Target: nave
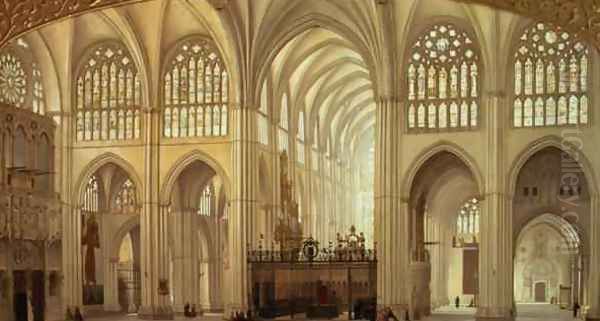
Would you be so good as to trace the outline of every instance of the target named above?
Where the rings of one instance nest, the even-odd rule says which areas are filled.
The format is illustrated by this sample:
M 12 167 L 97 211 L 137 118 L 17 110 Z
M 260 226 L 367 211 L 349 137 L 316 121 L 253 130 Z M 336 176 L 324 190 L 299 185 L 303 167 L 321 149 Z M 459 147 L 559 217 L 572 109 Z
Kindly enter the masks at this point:
M 0 321 L 62 321 L 67 310 L 80 310 L 86 318 L 179 319 L 188 306 L 221 319 L 249 310 L 267 320 L 307 314 L 310 319 L 345 316 L 359 304 L 364 314 L 388 308 L 403 319 L 406 313 L 413 320 L 456 318 L 503 321 L 524 318 L 559 318 L 579 304 L 587 320 L 600 321 L 600 153 L 596 150 L 600 123 L 594 107 L 600 102 L 599 26 L 598 1 L 476 0 L 186 0 L 18 1 L 19 6 L 7 6 L 15 0 L 0 1 L 0 248 Z M 474 309 L 447 310 L 456 298 Z

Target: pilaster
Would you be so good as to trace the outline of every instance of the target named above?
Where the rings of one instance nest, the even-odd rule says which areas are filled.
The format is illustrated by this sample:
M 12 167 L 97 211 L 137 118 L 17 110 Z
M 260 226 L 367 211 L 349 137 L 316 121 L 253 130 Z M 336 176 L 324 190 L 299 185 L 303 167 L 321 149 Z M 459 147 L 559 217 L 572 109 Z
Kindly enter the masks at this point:
M 510 199 L 506 193 L 506 176 L 504 142 L 504 122 L 506 113 L 502 111 L 504 96 L 501 92 L 487 92 L 483 98 L 486 103 L 484 124 L 486 131 L 487 145 L 485 178 L 485 194 L 481 200 L 483 211 L 480 224 L 479 265 L 479 302 L 476 316 L 476 320 L 513 320 L 515 315 L 513 299 L 513 256 L 512 213 Z
M 257 214 L 257 190 L 258 174 L 257 149 L 256 111 L 251 106 L 234 105 L 231 113 L 233 136 L 232 158 L 233 178 L 233 188 L 229 218 L 229 227 L 228 255 L 226 259 L 229 263 L 228 278 L 229 284 L 227 296 L 225 317 L 236 311 L 247 311 L 249 295 L 248 288 L 247 246 L 248 238 L 248 226 L 251 218 Z
M 82 306 L 83 302 L 83 267 L 81 237 L 81 215 L 80 210 L 75 204 L 80 200 L 71 197 L 77 197 L 74 193 L 73 186 L 75 185 L 71 169 L 73 164 L 73 159 L 72 148 L 73 144 L 72 123 L 72 118 L 70 113 L 63 113 L 61 116 L 60 126 L 56 129 L 59 133 L 61 142 L 60 155 L 64 155 L 61 158 L 60 170 L 62 178 L 60 186 L 60 194 L 62 198 L 62 230 L 66 232 L 62 234 L 62 274 L 64 278 L 63 294 L 63 306 L 70 307 Z
M 142 212 L 140 219 L 141 256 L 141 285 L 142 293 L 141 306 L 138 313 L 140 319 L 167 320 L 173 319 L 173 311 L 168 294 L 162 291 L 169 283 L 167 231 L 168 207 L 164 203 L 161 207 L 159 193 L 160 183 L 159 179 L 160 175 L 159 169 L 160 159 L 159 147 L 160 133 L 160 111 L 156 109 L 145 109 L 144 114 L 144 120 L 143 135 L 145 143 L 144 148 L 144 169 L 145 187 L 143 195 Z
M 391 307 L 396 311 L 396 315 L 404 316 L 403 310 L 408 309 L 410 288 L 408 288 L 409 274 L 409 260 L 408 205 L 406 200 L 401 200 L 400 187 L 401 189 L 400 175 L 401 161 L 400 157 L 402 113 L 402 105 L 396 97 L 382 97 L 377 100 L 375 146 L 375 189 L 374 193 L 375 211 L 375 235 L 378 260 L 377 269 L 377 305 Z
M 587 274 L 589 278 L 588 284 L 589 288 L 589 292 L 588 299 L 589 309 L 586 320 L 591 321 L 596 321 L 600 320 L 600 197 L 594 194 L 591 198 L 591 223 L 590 252 L 589 263 L 588 265 L 590 270 Z

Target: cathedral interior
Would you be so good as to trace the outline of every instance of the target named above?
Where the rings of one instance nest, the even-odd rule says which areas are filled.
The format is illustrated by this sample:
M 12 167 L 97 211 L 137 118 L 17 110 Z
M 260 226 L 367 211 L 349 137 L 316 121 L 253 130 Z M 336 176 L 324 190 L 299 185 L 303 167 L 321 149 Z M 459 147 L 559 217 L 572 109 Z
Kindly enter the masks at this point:
M 0 2 L 0 320 L 11 321 L 108 320 L 144 320 L 371 319 L 389 310 L 400 320 L 570 320 L 574 317 L 600 321 L 600 154 L 594 145 L 600 137 L 600 119 L 593 110 L 600 83 L 600 2 L 571 0 L 72 0 L 7 0 Z

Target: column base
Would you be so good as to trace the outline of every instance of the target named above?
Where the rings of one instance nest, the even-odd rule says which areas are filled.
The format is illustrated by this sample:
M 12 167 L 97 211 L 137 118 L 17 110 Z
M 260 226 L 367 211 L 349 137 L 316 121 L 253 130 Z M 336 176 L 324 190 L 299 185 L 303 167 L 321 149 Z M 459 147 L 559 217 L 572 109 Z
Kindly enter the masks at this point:
M 122 308 L 119 304 L 105 304 L 103 308 L 104 308 L 105 311 L 114 312 L 119 312 L 123 309 Z
M 173 310 L 171 306 L 141 306 L 138 311 L 138 318 L 144 320 L 174 320 L 174 315 Z
M 249 311 L 249 307 L 248 306 L 238 305 L 230 304 L 232 305 L 227 305 L 223 315 L 223 318 L 227 320 L 234 314 L 237 313 L 241 313 L 245 314 Z
M 600 315 L 599 313 L 595 313 L 595 311 L 588 311 L 588 315 L 587 313 L 585 320 L 588 321 L 600 321 Z
M 512 310 L 507 308 L 483 307 L 478 307 L 475 317 L 476 321 L 515 321 L 515 316 Z

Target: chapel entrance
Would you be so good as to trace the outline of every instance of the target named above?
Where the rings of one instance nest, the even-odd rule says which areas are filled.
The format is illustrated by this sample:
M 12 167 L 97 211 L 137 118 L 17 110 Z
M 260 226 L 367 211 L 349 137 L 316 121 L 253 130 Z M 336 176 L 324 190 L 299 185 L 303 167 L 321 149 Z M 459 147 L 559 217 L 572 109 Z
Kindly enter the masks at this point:
M 537 152 L 527 159 L 519 170 L 512 202 L 514 252 L 513 287 L 514 299 L 520 309 L 530 303 L 551 303 L 553 308 L 570 309 L 576 301 L 583 306 L 589 301 L 587 288 L 589 265 L 584 258 L 589 255 L 588 239 L 590 218 L 589 189 L 584 170 L 579 163 L 568 153 L 554 147 L 548 147 Z M 527 311 L 534 315 L 542 316 L 544 311 Z
M 469 314 L 474 313 L 478 303 L 479 287 L 479 234 L 480 216 L 483 216 L 478 184 L 473 170 L 456 152 L 440 151 L 427 159 L 417 171 L 411 184 L 409 203 L 410 213 L 410 249 L 411 307 L 412 319 L 417 320 L 430 314 L 433 309 L 439 312 L 449 309 L 455 310 L 460 309 Z
M 44 272 L 39 270 L 29 271 L 18 270 L 13 272 L 13 308 L 15 319 L 15 321 L 44 321 Z
M 542 303 L 546 302 L 546 283 L 544 282 L 539 282 L 535 284 L 535 302 L 538 303 Z

